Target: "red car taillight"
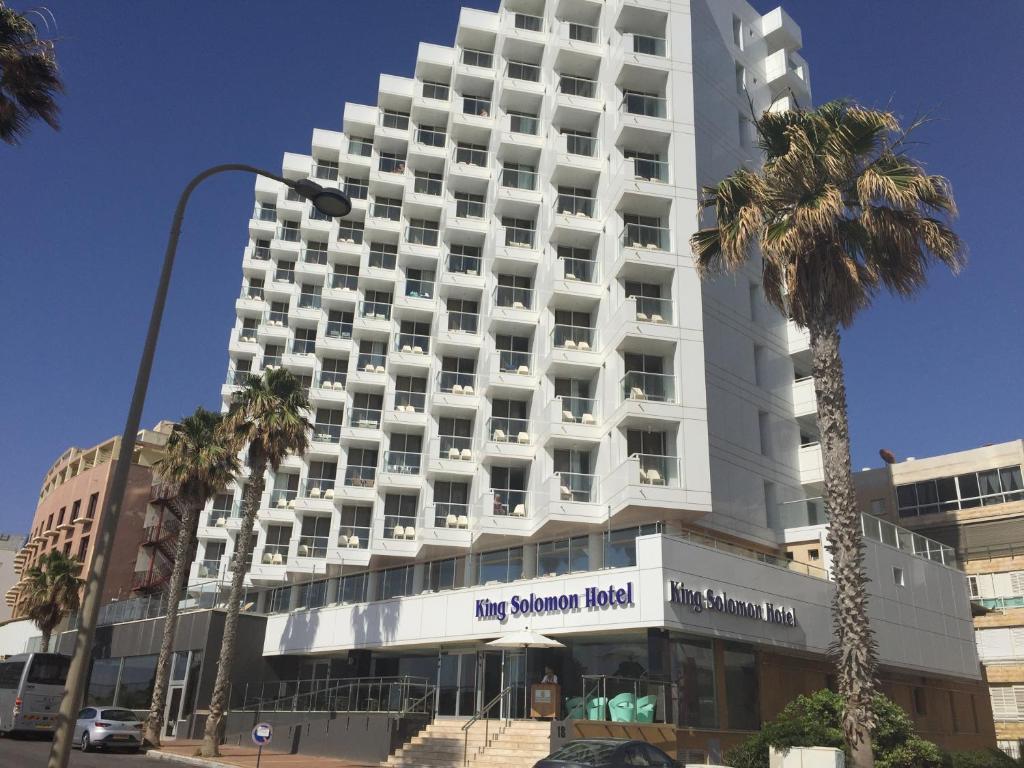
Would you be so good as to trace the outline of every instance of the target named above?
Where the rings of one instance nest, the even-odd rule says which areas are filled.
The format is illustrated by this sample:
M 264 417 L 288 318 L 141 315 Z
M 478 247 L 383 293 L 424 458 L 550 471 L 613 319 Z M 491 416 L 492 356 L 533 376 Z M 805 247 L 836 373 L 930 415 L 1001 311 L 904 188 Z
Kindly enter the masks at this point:
M 14 716 L 18 716 L 20 714 L 23 702 L 21 698 L 16 698 L 14 703 L 13 712 Z
M 99 728 L 105 728 L 112 727 L 110 723 L 99 721 L 95 721 L 94 725 Z

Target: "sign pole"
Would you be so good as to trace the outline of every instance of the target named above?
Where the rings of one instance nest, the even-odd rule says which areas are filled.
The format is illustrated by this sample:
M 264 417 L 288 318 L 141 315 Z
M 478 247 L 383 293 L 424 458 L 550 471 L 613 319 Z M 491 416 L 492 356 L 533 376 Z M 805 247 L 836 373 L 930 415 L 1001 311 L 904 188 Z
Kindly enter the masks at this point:
M 261 743 L 258 748 L 258 751 L 256 764 L 256 768 L 259 768 L 260 764 L 263 747 Z

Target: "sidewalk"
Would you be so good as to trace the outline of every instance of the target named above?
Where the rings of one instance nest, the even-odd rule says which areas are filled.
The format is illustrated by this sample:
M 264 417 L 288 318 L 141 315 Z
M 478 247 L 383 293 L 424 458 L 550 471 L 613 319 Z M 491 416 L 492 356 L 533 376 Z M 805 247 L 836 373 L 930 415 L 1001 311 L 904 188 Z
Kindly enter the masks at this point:
M 221 758 L 204 758 L 195 756 L 201 745 L 200 741 L 182 741 L 166 742 L 159 750 L 149 750 L 146 754 L 147 758 L 177 765 L 190 765 L 205 768 L 255 768 L 257 756 L 257 748 L 250 746 L 221 745 Z M 260 768 L 367 768 L 367 764 L 357 763 L 335 758 L 295 754 L 281 754 L 264 750 L 260 762 Z

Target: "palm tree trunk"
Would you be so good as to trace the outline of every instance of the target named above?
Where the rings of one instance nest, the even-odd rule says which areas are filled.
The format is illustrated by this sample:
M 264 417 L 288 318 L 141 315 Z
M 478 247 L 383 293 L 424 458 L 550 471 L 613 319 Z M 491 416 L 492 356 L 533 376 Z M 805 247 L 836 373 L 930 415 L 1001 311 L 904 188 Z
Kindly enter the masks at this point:
M 155 747 L 159 747 L 169 678 L 173 656 L 173 646 L 177 625 L 179 599 L 182 593 L 189 566 L 192 544 L 195 538 L 199 512 L 202 506 L 202 500 L 190 498 L 177 498 L 171 501 L 179 515 L 182 524 L 177 538 L 174 562 L 170 579 L 166 592 L 167 601 L 161 646 L 156 669 L 151 705 L 146 727 L 145 740 Z
M 874 724 L 872 701 L 875 694 L 876 648 L 867 613 L 866 579 L 863 566 L 864 550 L 860 514 L 853 486 L 845 385 L 838 324 L 830 318 L 810 325 L 810 343 L 821 440 L 826 505 L 829 516 L 828 541 L 832 557 L 832 577 L 835 584 L 832 611 L 835 639 L 832 650 L 837 664 L 839 691 L 844 700 L 843 728 L 854 768 L 872 768 L 874 764 L 870 731 Z
M 265 483 L 266 459 L 253 455 L 250 449 L 250 479 L 245 488 L 243 503 L 244 513 L 236 540 L 233 558 L 232 580 L 225 619 L 218 669 L 209 709 L 201 752 L 204 757 L 219 757 L 219 746 L 233 660 L 241 601 L 247 560 L 252 550 L 252 532 L 261 501 Z
M 42 629 L 41 633 L 40 652 L 45 653 L 49 652 L 50 643 L 51 639 L 51 630 L 47 629 Z

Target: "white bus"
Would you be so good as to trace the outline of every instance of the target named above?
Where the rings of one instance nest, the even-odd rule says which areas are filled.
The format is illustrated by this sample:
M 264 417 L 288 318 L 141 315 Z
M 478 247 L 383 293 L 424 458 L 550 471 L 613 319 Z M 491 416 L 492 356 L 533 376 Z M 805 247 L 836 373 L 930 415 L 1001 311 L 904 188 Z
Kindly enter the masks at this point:
M 49 653 L 31 653 L 12 656 L 0 663 L 0 733 L 43 733 L 55 731 L 71 657 Z

